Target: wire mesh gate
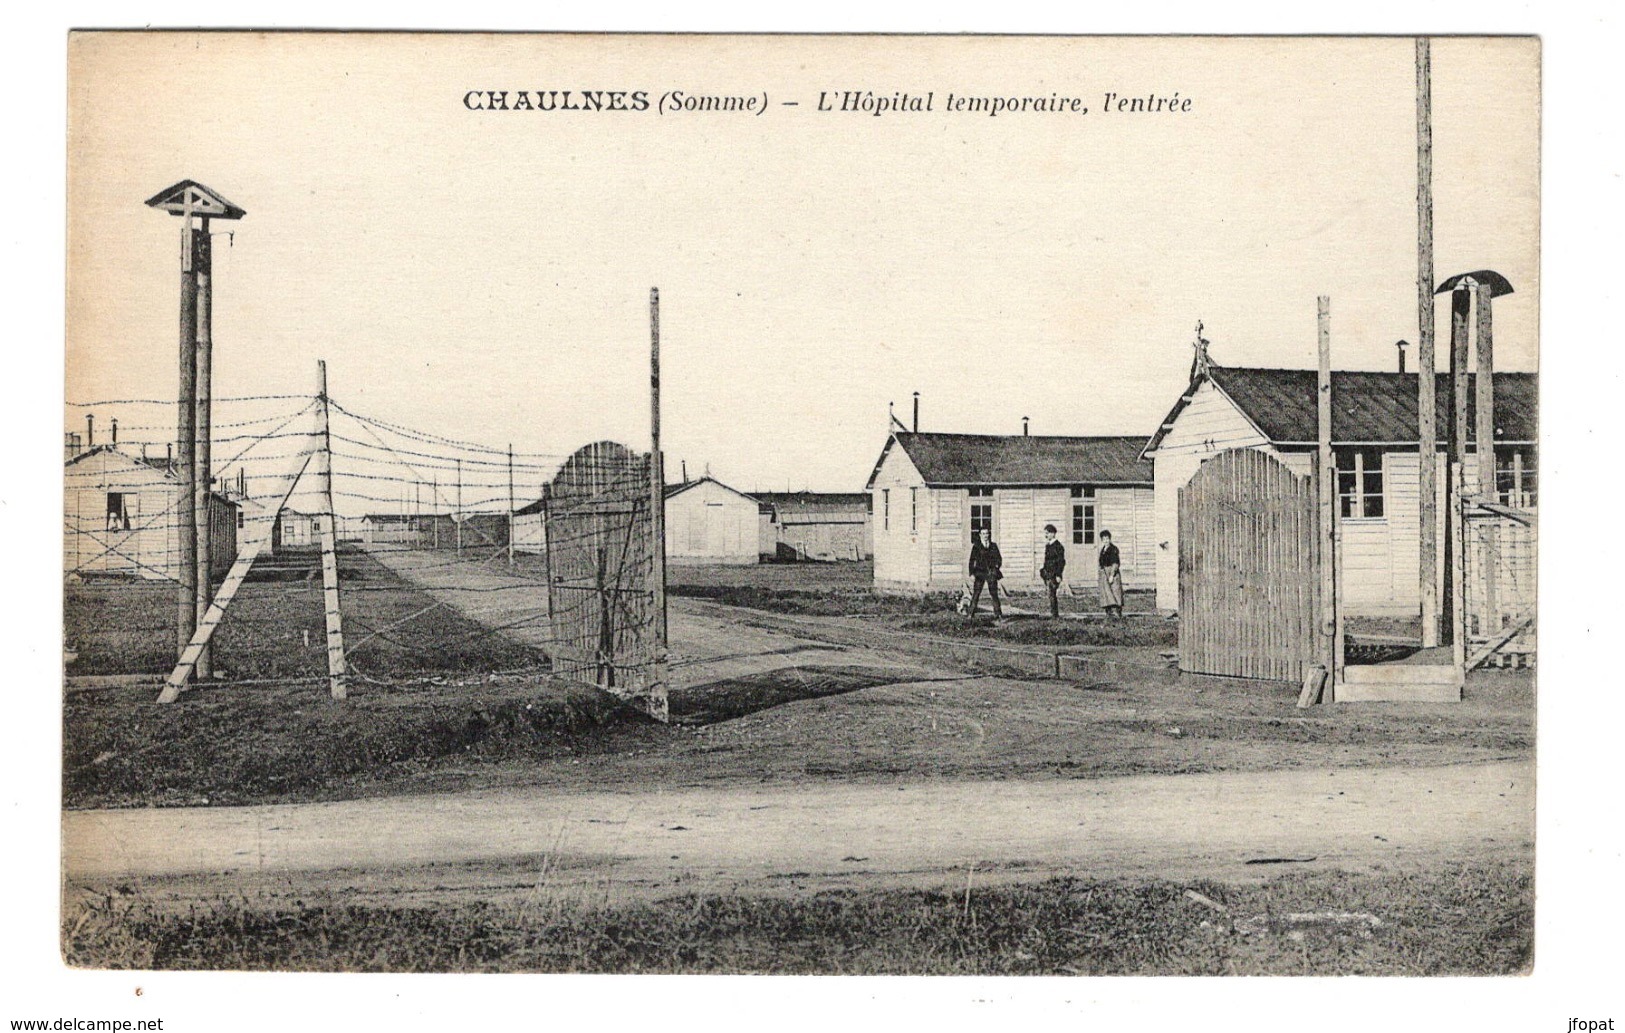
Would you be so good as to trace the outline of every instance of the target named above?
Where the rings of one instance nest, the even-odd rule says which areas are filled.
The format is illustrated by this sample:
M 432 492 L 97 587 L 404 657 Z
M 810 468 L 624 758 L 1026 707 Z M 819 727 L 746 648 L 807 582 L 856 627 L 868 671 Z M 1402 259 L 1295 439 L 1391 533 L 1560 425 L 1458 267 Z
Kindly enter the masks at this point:
M 664 546 L 655 539 L 651 500 L 650 457 L 607 440 L 582 447 L 567 460 L 549 486 L 545 497 L 548 575 L 553 667 L 558 674 L 590 681 L 663 721 L 667 716 L 665 661 L 659 637 L 656 549 Z
M 1179 667 L 1187 672 L 1300 682 L 1317 657 L 1318 568 L 1316 503 L 1313 478 L 1299 477 L 1277 459 L 1256 449 L 1226 450 L 1204 463 L 1179 493 Z
M 1464 505 L 1462 561 L 1464 566 L 1465 604 L 1464 618 L 1469 669 L 1487 660 L 1499 663 L 1528 664 L 1535 653 L 1536 577 L 1536 530 L 1533 512 L 1496 505 L 1492 508 L 1470 502 Z

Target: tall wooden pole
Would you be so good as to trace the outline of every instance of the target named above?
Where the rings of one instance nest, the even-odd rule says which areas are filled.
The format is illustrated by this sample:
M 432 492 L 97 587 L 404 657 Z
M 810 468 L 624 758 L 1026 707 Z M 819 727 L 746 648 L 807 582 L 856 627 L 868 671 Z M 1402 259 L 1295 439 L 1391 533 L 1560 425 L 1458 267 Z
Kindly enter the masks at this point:
M 433 529 L 433 548 L 439 549 L 439 521 L 438 474 L 431 474 L 431 525 Z
M 454 518 L 456 537 L 456 552 L 460 559 L 463 549 L 463 500 L 461 458 L 456 458 L 456 511 Z
M 321 434 L 318 473 L 323 512 L 320 519 L 327 657 L 331 697 L 335 699 L 343 699 L 348 695 L 345 683 L 347 674 L 340 606 L 338 563 L 336 553 L 336 515 L 333 501 L 328 388 L 325 361 L 318 361 L 319 380 L 318 413 Z
M 1336 466 L 1332 442 L 1332 390 L 1331 377 L 1329 296 L 1320 296 L 1317 300 L 1318 371 L 1317 378 L 1317 432 L 1318 442 L 1320 563 L 1319 568 L 1320 619 L 1327 674 L 1328 701 L 1335 700 L 1335 691 L 1342 679 L 1341 619 L 1337 609 L 1337 586 L 1336 569 L 1338 560 L 1336 511 L 1338 503 Z
M 514 542 L 515 498 L 513 466 L 513 446 L 509 442 L 508 451 L 508 493 L 509 509 L 508 513 L 507 558 L 510 569 L 514 564 Z
M 1422 646 L 1431 649 L 1439 644 L 1438 508 L 1436 409 L 1435 305 L 1434 298 L 1431 96 L 1430 40 L 1424 37 L 1416 39 L 1417 195 L 1418 233 L 1417 315 L 1418 335 L 1419 586 Z
M 197 290 L 196 351 L 196 443 L 194 451 L 196 498 L 197 552 L 197 588 L 195 606 L 197 621 L 201 623 L 213 598 L 213 525 L 211 501 L 213 481 L 212 464 L 212 253 L 209 218 L 201 217 L 195 255 Z M 195 670 L 196 677 L 204 680 L 212 677 L 212 649 L 206 645 L 201 651 Z
M 197 629 L 197 573 L 198 569 L 195 447 L 196 439 L 198 281 L 196 263 L 198 237 L 188 193 L 182 218 L 179 332 L 179 380 L 176 454 L 176 472 L 180 482 L 174 508 L 178 559 L 177 656 L 184 652 Z
M 1464 531 L 1462 526 L 1467 426 L 1467 384 L 1469 356 L 1468 326 L 1471 304 L 1470 286 L 1464 283 L 1451 293 L 1451 320 L 1449 458 L 1450 501 L 1447 510 L 1447 530 L 1450 548 L 1446 555 L 1447 595 L 1446 613 L 1453 652 L 1458 666 L 1464 666 L 1466 614 L 1464 555 Z
M 650 288 L 650 326 L 651 340 L 650 363 L 651 416 L 650 491 L 651 517 L 651 585 L 653 594 L 652 609 L 656 653 L 651 678 L 651 700 L 659 710 L 656 716 L 664 720 L 666 716 L 667 657 L 668 647 L 666 600 L 666 560 L 663 455 L 661 448 L 659 295 L 658 288 Z
M 1478 472 L 1477 494 L 1481 500 L 1496 502 L 1496 462 L 1494 430 L 1492 301 L 1490 283 L 1475 283 L 1474 302 L 1477 313 L 1477 363 L 1475 381 L 1475 450 Z M 1478 545 L 1482 559 L 1480 578 L 1484 592 L 1484 618 L 1487 624 L 1478 630 L 1486 637 L 1493 637 L 1499 630 L 1499 606 L 1496 561 L 1498 557 L 1498 530 L 1494 523 L 1489 523 Z

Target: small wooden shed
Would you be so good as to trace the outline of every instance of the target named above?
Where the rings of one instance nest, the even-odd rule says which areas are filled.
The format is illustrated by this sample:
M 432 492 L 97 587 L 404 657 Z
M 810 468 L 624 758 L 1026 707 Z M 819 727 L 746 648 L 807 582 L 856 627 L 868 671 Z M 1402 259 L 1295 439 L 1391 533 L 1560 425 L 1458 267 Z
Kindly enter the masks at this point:
M 755 499 L 708 476 L 692 481 L 668 486 L 665 490 L 665 530 L 667 562 L 676 565 L 727 564 L 732 565 L 756 564 L 759 560 L 759 502 Z

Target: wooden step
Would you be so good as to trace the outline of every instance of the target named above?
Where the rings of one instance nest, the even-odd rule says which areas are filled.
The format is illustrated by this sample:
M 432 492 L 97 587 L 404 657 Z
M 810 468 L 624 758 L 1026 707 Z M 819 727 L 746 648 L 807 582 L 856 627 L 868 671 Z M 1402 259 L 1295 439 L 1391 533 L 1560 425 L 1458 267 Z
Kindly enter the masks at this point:
M 1454 666 L 1443 665 L 1392 664 L 1388 665 L 1350 666 L 1345 668 L 1345 683 L 1335 688 L 1334 702 L 1459 702 L 1462 697 L 1462 683 L 1457 678 Z

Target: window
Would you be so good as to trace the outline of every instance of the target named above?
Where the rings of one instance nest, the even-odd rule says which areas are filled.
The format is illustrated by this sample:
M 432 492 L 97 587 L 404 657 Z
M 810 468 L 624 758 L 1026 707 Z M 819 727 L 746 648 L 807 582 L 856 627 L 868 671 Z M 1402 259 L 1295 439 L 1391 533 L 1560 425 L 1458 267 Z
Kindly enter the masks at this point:
M 1340 448 L 1336 450 L 1337 489 L 1340 502 L 1339 514 L 1345 518 L 1381 518 L 1385 515 L 1382 452 L 1374 448 Z
M 1097 513 L 1094 487 L 1072 487 L 1071 492 L 1072 502 L 1072 540 L 1074 544 L 1092 544 L 1096 543 L 1097 523 Z
M 1516 508 L 1536 509 L 1537 489 L 1536 459 L 1533 447 L 1503 447 L 1497 449 L 1496 464 L 1496 497 L 1501 504 Z
M 918 527 L 918 487 L 910 487 L 910 527 L 911 533 L 917 533 Z
M 974 488 L 969 490 L 970 501 L 969 514 L 970 533 L 973 539 L 977 539 L 983 530 L 993 533 L 993 490 L 989 488 Z
M 883 530 L 889 530 L 889 512 L 890 508 L 889 503 L 889 489 L 882 489 L 882 504 Z
M 129 497 L 126 493 L 114 492 L 108 492 L 106 496 L 106 515 L 105 530 L 127 531 L 131 529 L 128 513 L 128 501 Z

